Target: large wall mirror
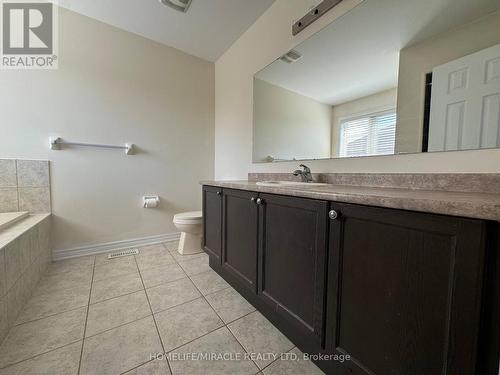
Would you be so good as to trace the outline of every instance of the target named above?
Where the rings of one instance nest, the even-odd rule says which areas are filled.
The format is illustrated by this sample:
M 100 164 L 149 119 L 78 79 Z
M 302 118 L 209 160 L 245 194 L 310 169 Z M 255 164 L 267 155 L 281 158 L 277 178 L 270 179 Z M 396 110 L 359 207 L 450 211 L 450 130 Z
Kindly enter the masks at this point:
M 351 11 L 314 35 L 256 74 L 254 78 L 253 149 L 253 162 L 261 162 L 371 156 L 408 153 L 479 149 L 500 147 L 500 0 L 366 0 Z

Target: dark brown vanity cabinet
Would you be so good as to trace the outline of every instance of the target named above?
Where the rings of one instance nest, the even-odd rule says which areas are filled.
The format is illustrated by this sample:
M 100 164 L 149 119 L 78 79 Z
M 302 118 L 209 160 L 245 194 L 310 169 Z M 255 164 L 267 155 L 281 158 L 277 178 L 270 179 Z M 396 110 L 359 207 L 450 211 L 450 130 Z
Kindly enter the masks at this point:
M 211 267 L 218 272 L 304 352 L 350 356 L 348 361 L 317 361 L 318 365 L 328 374 L 381 375 L 493 375 L 498 373 L 498 335 L 490 333 L 498 330 L 496 264 L 499 244 L 488 245 L 491 226 L 485 221 L 326 201 L 222 188 L 222 198 L 216 194 L 221 189 L 204 187 L 205 248 L 209 254 Z
M 255 293 L 257 289 L 257 255 L 258 233 L 258 207 L 256 203 L 257 197 L 257 193 L 237 190 L 224 189 L 222 207 L 223 214 L 222 221 L 222 269 L 238 281 L 240 285 Z
M 330 363 L 332 369 L 349 369 L 348 373 L 363 375 L 457 375 L 475 374 L 477 347 L 480 322 L 481 295 L 486 227 L 481 221 L 346 204 L 332 204 L 331 207 L 339 216 L 330 222 L 330 247 L 327 322 L 327 352 L 350 355 L 351 360 L 340 364 Z
M 202 195 L 203 223 L 204 232 L 203 241 L 203 246 L 206 252 L 212 257 L 218 261 L 221 259 L 222 247 L 222 188 L 207 186 L 203 186 Z
M 326 265 L 327 260 L 328 202 L 229 189 L 223 189 L 221 201 L 213 198 L 214 205 L 205 204 L 205 249 L 213 258 L 210 265 L 219 272 L 242 294 L 263 311 L 265 315 L 287 334 L 300 340 L 304 347 L 312 351 L 321 351 L 324 343 L 324 312 L 326 300 Z M 210 246 L 218 235 L 222 240 L 222 249 L 220 261 Z M 218 221 L 220 227 L 208 223 L 208 217 L 216 219 L 218 211 L 222 212 L 222 219 Z M 205 202 L 211 199 L 204 186 Z
M 258 293 L 263 302 L 274 312 L 276 318 L 282 320 L 285 327 L 300 338 L 302 346 L 308 350 L 315 351 L 321 350 L 324 340 L 324 314 L 326 291 L 327 242 L 328 222 L 328 203 L 323 201 L 266 194 L 260 194 L 259 229 L 259 262 Z

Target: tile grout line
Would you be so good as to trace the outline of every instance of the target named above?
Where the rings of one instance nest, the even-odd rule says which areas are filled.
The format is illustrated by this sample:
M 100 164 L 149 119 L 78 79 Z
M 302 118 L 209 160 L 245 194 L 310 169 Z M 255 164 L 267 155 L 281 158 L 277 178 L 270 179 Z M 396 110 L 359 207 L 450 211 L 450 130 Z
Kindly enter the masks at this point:
M 17 206 L 17 210 L 20 211 L 20 205 L 19 188 L 19 184 L 18 167 L 18 161 L 16 158 L 15 163 L 16 181 L 16 188 Z
M 126 296 L 143 291 L 145 289 L 140 289 L 133 291 L 124 293 L 116 296 L 111 297 L 95 302 L 90 303 L 89 306 L 91 306 L 99 304 L 115 299 Z
M 41 317 L 31 320 L 15 324 L 12 328 L 21 326 L 25 324 L 32 323 L 48 318 L 74 311 L 89 306 L 87 305 L 82 305 L 80 306 L 71 308 L 71 309 L 66 310 L 55 313 Z
M 237 338 L 233 333 L 229 326 L 229 325 L 236 321 L 241 319 L 257 311 L 254 307 L 254 311 L 250 312 L 231 321 L 226 324 L 217 312 L 210 303 L 201 292 L 191 278 L 191 276 L 196 276 L 200 274 L 190 275 L 186 273 L 188 277 L 191 281 L 195 287 L 200 293 L 204 299 L 209 305 L 223 323 L 223 327 L 226 327 L 229 332 L 243 349 L 247 354 L 248 352 L 244 346 Z M 262 372 L 265 369 L 277 361 L 279 359 L 275 359 L 270 363 L 265 366 L 261 369 L 256 362 L 252 360 L 258 370 L 257 374 Z M 221 289 L 221 290 L 207 294 L 208 295 L 213 294 L 232 287 L 230 284 L 229 287 Z M 286 352 L 292 351 L 295 346 L 290 349 Z M 182 265 L 178 262 L 180 267 L 182 268 Z M 209 269 L 214 272 L 212 268 Z M 209 332 L 211 333 L 216 330 Z M 220 277 L 222 276 L 216 274 Z M 180 346 L 187 345 L 184 344 Z M 199 337 L 206 336 L 204 335 Z M 177 261 L 177 259 L 173 258 Z M 210 271 L 205 271 L 208 272 Z
M 134 370 L 136 370 L 140 368 L 140 367 L 150 363 L 154 361 L 154 359 L 153 359 L 146 362 L 140 364 L 132 368 L 125 371 L 126 372 L 121 372 L 120 375 L 124 375 Z
M 222 325 L 207 332 L 201 335 L 182 344 L 164 353 L 170 353 L 193 342 L 214 332 L 222 328 L 226 328 L 230 331 L 226 324 L 222 320 Z M 246 314 L 228 323 L 229 324 L 246 316 L 256 311 L 252 311 L 252 312 Z M 241 345 L 237 339 L 236 341 Z M 200 299 L 202 297 L 200 297 L 196 299 Z M 175 306 L 176 307 L 180 305 Z M 188 301 L 191 302 L 193 301 Z M 168 310 L 163 310 L 166 311 Z
M 24 362 L 30 361 L 31 360 L 42 356 L 53 352 L 69 346 L 73 345 L 82 341 L 83 343 L 83 339 L 81 339 L 63 345 L 56 348 L 54 348 L 45 352 L 37 354 L 33 356 L 7 365 L 8 366 L 0 367 L 0 370 L 4 370 Z
M 57 347 L 21 360 L 0 368 L 1 369 L 5 369 L 26 361 L 33 359 L 60 349 L 70 345 L 72 345 L 82 340 L 83 345 L 83 337 L 81 340 L 77 340 Z M 44 319 L 53 317 L 62 314 L 81 309 L 88 306 L 81 306 L 70 309 L 46 316 L 29 321 L 17 324 L 15 324 L 12 328 L 39 321 Z M 30 297 L 32 298 L 38 295 L 36 295 Z M 29 302 L 28 300 L 26 304 Z M 88 314 L 88 308 L 87 311 Z M 67 288 L 70 289 L 72 288 Z M 89 295 L 90 297 L 90 292 Z
M 123 327 L 147 318 L 151 316 L 151 314 L 147 314 L 149 315 L 144 316 L 129 322 L 123 323 L 114 327 L 103 330 L 91 335 L 84 337 L 84 339 L 88 339 L 93 338 L 101 334 L 106 333 L 115 329 Z
M 204 273 L 213 272 L 211 268 L 209 270 L 192 275 L 187 274 L 184 278 L 188 278 L 200 295 L 193 299 L 157 312 L 153 312 L 152 308 L 142 276 L 141 270 L 138 264 L 136 256 L 134 256 L 134 262 L 137 268 L 143 289 L 127 293 L 91 304 L 90 302 L 92 294 L 95 268 L 97 265 L 97 260 L 95 256 L 93 258 L 91 283 L 87 305 L 86 317 L 84 329 L 84 334 L 82 339 L 62 346 L 9 365 L 3 368 L 11 367 L 16 364 L 27 361 L 40 356 L 76 343 L 82 341 L 78 370 L 78 375 L 81 371 L 83 355 L 84 341 L 89 338 L 85 337 L 88 321 L 90 307 L 95 304 L 100 303 L 142 291 L 145 293 L 158 336 L 164 353 L 166 354 L 165 347 L 157 324 L 155 315 L 169 310 L 178 306 L 186 304 L 201 298 L 206 302 L 218 317 L 222 325 L 169 351 L 171 352 L 212 333 L 224 327 L 228 330 L 231 335 L 245 352 L 248 353 L 246 349 L 233 333 L 229 327 L 230 324 L 247 316 L 255 312 L 254 310 L 226 323 L 217 312 L 207 299 L 207 296 L 232 288 L 230 285 L 219 290 L 204 295 L 194 282 L 192 278 Z M 88 337 L 93 337 L 100 334 L 135 322 L 139 320 L 148 318 L 150 315 L 97 333 Z M 23 323 L 22 324 L 28 323 L 82 308 L 86 306 L 82 306 L 47 316 L 31 321 Z M 171 264 L 177 264 L 185 272 L 177 259 L 172 255 L 170 250 L 162 243 L 163 249 L 164 247 L 175 262 Z M 277 361 L 273 361 L 260 369 L 256 362 L 251 360 L 255 365 L 259 373 Z M 132 369 L 126 371 L 130 371 L 151 362 L 151 360 L 140 364 Z M 168 284 L 180 280 L 178 279 L 157 285 L 149 289 L 165 284 Z M 172 373 L 172 369 L 168 360 L 166 361 L 170 372 Z M 288 352 L 294 349 L 294 345 Z M 126 275 L 120 275 L 116 277 L 125 276 Z
M 231 335 L 245 352 L 248 354 L 248 352 L 244 346 L 242 344 L 235 336 L 228 326 L 217 312 L 208 301 L 201 291 L 192 280 L 190 274 L 189 276 L 186 272 L 188 278 L 194 286 L 202 296 L 202 297 L 212 310 L 218 317 L 223 324 L 224 325 L 218 328 L 219 329 L 223 327 L 224 327 L 229 331 Z M 257 372 L 258 374 L 261 370 L 257 363 L 251 359 L 252 363 L 255 365 L 258 370 Z M 178 261 L 179 266 L 182 268 L 182 267 Z M 196 276 L 197 275 L 193 275 L 191 276 Z M 209 269 L 213 271 L 211 268 Z M 237 319 L 237 320 L 241 318 L 241 317 Z M 204 336 L 199 336 L 202 337 Z
M 90 290 L 88 299 L 86 316 L 85 321 L 84 330 L 83 332 L 82 345 L 78 367 L 78 371 L 77 374 L 79 375 L 81 371 L 83 352 L 84 348 L 85 338 L 87 326 L 90 307 L 90 301 L 92 293 L 92 289 L 94 276 L 95 268 L 96 257 L 94 256 L 93 260 L 93 264 L 91 282 Z
M 153 311 L 152 308 L 148 294 L 146 291 L 145 285 L 142 276 L 141 271 L 138 265 L 137 260 L 135 254 L 134 256 L 134 260 L 139 273 L 140 278 L 144 288 L 144 292 L 146 296 L 151 313 L 152 317 L 160 343 L 162 348 L 162 352 L 165 353 L 165 347 L 163 341 L 163 340 L 159 331 L 155 316 Z M 169 361 L 167 359 L 167 365 L 171 375 L 172 374 L 173 374 Z M 161 245 L 166 249 L 166 248 L 162 243 Z M 144 362 L 147 363 L 149 362 Z

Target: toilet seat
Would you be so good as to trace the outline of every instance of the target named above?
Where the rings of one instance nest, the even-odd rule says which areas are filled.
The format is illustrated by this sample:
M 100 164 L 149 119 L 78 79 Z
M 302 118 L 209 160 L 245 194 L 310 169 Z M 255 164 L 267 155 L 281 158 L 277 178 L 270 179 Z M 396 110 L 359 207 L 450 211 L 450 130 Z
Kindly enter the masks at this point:
M 202 211 L 194 211 L 190 212 L 187 212 L 181 213 L 174 215 L 173 221 L 174 223 L 183 224 L 200 224 L 202 221 L 203 216 L 202 215 Z

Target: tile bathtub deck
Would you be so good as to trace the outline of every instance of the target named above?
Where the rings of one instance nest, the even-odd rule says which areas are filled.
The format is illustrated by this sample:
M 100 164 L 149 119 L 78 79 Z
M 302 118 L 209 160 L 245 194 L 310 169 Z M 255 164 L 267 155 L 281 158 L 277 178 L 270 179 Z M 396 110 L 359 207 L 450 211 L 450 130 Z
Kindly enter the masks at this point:
M 323 374 L 316 366 L 307 360 L 291 361 L 278 359 L 280 354 L 289 352 L 300 355 L 300 351 L 266 319 L 208 266 L 208 255 L 181 256 L 176 251 L 176 244 L 161 244 L 140 249 L 140 255 L 107 260 L 105 255 L 79 258 L 53 263 L 23 310 L 14 326 L 0 347 L 0 375 L 23 374 L 128 374 L 273 374 Z M 193 360 L 186 357 L 192 353 L 232 353 L 237 360 Z M 151 354 L 169 353 L 160 360 L 151 359 Z M 278 360 L 263 357 L 269 353 L 276 353 Z M 249 358 L 246 353 L 264 355 Z

